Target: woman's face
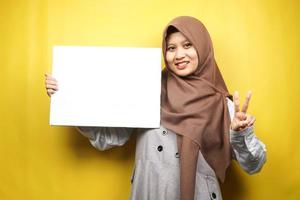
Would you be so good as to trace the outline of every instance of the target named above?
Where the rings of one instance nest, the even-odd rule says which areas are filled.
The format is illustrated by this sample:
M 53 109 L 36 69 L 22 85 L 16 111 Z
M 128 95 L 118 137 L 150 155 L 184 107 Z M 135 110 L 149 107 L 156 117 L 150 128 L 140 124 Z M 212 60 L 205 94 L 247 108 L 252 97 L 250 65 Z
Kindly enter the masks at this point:
M 177 75 L 182 77 L 187 76 L 195 72 L 197 68 L 198 64 L 198 57 L 197 52 L 193 45 L 188 40 L 184 35 L 179 32 L 175 32 L 170 34 L 167 39 L 166 60 L 170 70 L 174 72 Z

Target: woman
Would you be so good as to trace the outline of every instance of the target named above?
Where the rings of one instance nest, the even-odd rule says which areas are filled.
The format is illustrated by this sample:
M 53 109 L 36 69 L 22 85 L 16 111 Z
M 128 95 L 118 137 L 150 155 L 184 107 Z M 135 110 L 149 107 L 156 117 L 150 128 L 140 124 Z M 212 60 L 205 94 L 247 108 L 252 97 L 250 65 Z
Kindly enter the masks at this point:
M 217 178 L 224 182 L 225 172 L 229 165 L 232 158 L 236 159 L 245 171 L 251 174 L 259 171 L 265 162 L 266 158 L 264 144 L 256 138 L 253 132 L 253 126 L 255 118 L 246 113 L 251 95 L 250 91 L 241 111 L 237 91 L 233 97 L 234 105 L 230 99 L 232 98 L 228 91 L 214 58 L 213 47 L 208 31 L 200 21 L 192 17 L 182 16 L 174 19 L 168 24 L 164 32 L 162 48 L 166 67 L 162 73 L 161 114 L 161 127 L 157 129 L 139 129 L 137 139 L 135 169 L 132 178 L 132 184 L 131 199 L 151 199 L 155 200 L 172 199 L 190 200 L 195 199 L 222 199 Z M 93 146 L 101 150 L 108 149 L 114 146 L 123 145 L 130 137 L 132 129 L 121 128 L 78 127 L 81 133 L 89 138 Z M 57 90 L 57 83 L 50 75 L 46 75 L 46 88 L 49 96 Z

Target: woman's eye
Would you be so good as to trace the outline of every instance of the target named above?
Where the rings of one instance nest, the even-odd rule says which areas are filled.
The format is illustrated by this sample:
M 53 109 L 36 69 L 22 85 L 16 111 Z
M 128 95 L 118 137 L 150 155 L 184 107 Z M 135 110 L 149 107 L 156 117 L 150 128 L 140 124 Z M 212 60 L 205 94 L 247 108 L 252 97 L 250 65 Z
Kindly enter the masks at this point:
M 175 47 L 173 46 L 171 46 L 167 48 L 167 51 L 171 51 L 175 50 Z
M 193 45 L 190 43 L 185 43 L 184 46 L 184 48 L 189 48 Z

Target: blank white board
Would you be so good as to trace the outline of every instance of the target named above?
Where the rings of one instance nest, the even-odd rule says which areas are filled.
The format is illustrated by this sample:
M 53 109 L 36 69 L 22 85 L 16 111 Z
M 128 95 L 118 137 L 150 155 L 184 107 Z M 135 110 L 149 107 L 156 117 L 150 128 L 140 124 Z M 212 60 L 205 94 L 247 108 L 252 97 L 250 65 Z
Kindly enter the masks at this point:
M 51 97 L 50 114 L 50 125 L 77 126 L 91 126 L 114 127 L 132 127 L 155 128 L 160 126 L 160 104 L 161 82 L 161 48 L 139 48 L 117 47 L 65 46 L 55 46 L 53 49 L 53 55 L 52 76 L 57 79 L 59 90 Z

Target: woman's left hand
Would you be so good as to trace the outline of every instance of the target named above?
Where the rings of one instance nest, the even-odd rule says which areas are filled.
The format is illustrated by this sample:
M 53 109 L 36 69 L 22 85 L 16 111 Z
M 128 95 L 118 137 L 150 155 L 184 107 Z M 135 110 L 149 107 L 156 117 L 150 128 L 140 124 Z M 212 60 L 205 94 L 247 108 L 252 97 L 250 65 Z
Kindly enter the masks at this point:
M 240 111 L 240 106 L 239 95 L 237 91 L 235 91 L 233 96 L 234 108 L 234 115 L 233 119 L 231 123 L 231 129 L 235 131 L 241 131 L 253 125 L 255 121 L 255 117 L 251 116 L 252 115 L 247 114 L 247 111 L 249 104 L 250 99 L 252 95 L 252 91 L 248 91 L 245 102 L 243 105 L 242 109 Z

